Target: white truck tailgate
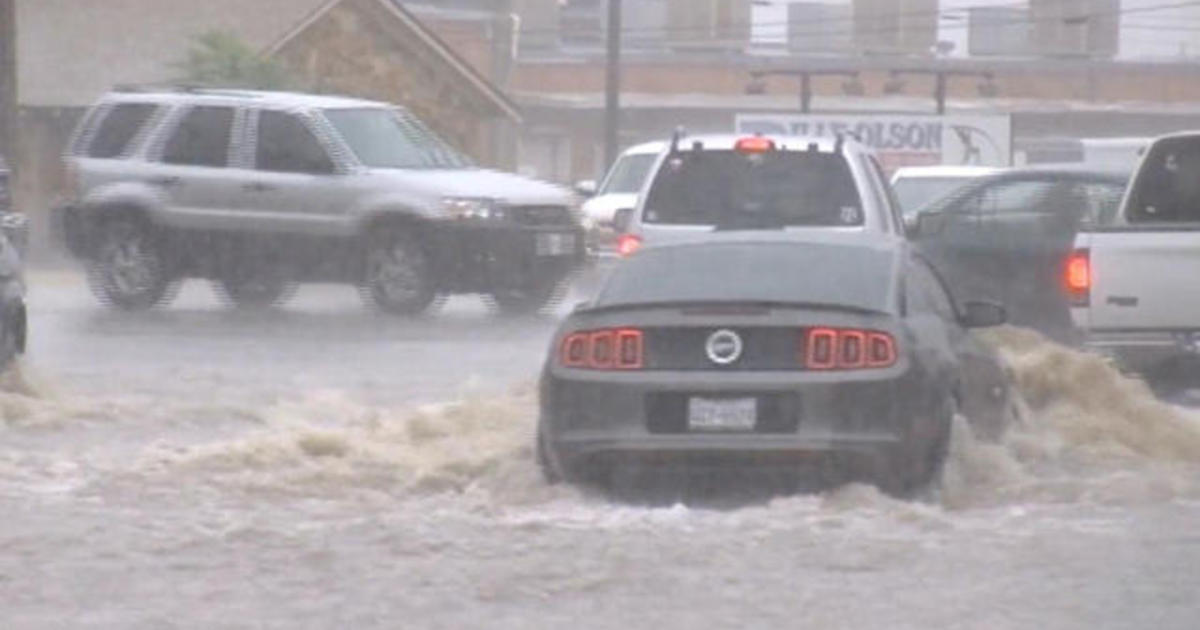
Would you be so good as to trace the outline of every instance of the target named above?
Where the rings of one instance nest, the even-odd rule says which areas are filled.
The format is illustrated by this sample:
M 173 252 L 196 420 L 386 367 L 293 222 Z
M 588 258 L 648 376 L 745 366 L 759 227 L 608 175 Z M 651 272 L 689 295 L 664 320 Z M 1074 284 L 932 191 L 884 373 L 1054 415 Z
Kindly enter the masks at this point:
M 1146 330 L 1165 329 L 1200 329 L 1200 226 L 1190 229 L 1097 231 L 1078 241 L 1080 246 L 1086 242 L 1090 251 L 1092 282 L 1088 327 L 1094 331 L 1130 329 Z

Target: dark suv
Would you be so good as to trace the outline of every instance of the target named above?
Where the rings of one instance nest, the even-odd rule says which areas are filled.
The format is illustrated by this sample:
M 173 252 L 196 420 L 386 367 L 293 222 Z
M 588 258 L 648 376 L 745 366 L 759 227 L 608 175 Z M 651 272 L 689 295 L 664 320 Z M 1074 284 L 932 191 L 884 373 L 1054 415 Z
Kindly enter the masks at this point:
M 389 313 L 421 313 L 441 294 L 483 293 L 503 311 L 528 312 L 546 305 L 584 254 L 583 237 L 570 191 L 539 181 L 476 167 L 402 108 L 384 103 L 329 96 L 226 90 L 160 90 L 110 93 L 92 108 L 78 127 L 66 158 L 75 186 L 72 202 L 57 210 L 59 226 L 69 250 L 84 262 L 92 288 L 103 301 L 121 309 L 142 309 L 167 301 L 181 278 L 208 278 L 236 306 L 277 305 L 297 282 L 340 282 L 359 285 L 368 300 Z

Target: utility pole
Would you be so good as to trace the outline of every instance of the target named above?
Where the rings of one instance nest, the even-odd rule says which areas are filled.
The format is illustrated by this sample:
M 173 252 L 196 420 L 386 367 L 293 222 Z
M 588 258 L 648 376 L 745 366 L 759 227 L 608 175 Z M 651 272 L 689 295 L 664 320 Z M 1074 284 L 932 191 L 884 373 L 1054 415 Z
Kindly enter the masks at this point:
M 15 0 L 0 0 L 0 155 L 4 156 L 15 178 L 18 165 L 17 154 L 18 113 L 16 39 Z
M 608 0 L 607 41 L 607 60 L 605 94 L 605 145 L 603 170 L 609 168 L 617 158 L 619 147 L 620 82 L 621 30 L 621 0 Z

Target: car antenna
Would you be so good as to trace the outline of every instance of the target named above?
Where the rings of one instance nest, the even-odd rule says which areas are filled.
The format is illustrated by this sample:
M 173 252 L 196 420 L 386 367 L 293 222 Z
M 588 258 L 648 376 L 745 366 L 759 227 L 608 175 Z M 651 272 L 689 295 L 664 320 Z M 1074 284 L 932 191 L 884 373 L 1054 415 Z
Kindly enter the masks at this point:
M 687 134 L 683 126 L 677 126 L 673 132 L 669 149 L 669 153 L 673 154 L 677 152 L 679 141 Z

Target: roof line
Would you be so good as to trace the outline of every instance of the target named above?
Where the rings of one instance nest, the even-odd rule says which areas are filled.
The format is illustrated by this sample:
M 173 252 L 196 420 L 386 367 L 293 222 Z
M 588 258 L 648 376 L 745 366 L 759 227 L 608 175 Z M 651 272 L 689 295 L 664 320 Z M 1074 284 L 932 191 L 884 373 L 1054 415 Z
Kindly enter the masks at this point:
M 417 34 L 425 44 L 431 48 L 457 71 L 465 77 L 503 112 L 515 122 L 521 122 L 522 116 L 516 103 L 494 84 L 467 63 L 410 11 L 393 0 L 376 0 L 388 11 L 394 15 Z M 274 55 L 293 39 L 323 17 L 344 0 L 329 0 L 292 28 L 263 52 L 266 57 Z

